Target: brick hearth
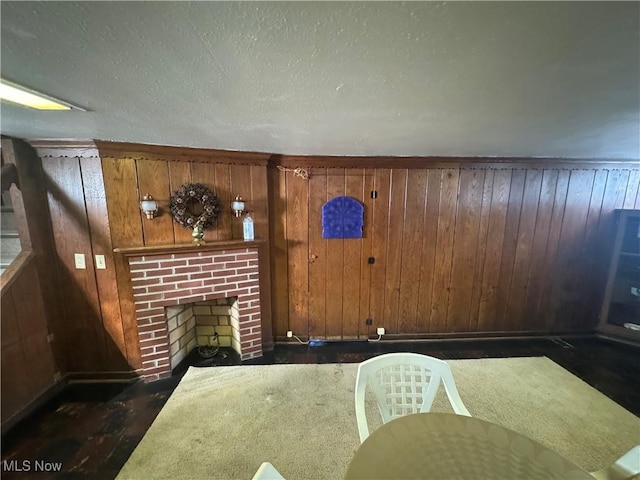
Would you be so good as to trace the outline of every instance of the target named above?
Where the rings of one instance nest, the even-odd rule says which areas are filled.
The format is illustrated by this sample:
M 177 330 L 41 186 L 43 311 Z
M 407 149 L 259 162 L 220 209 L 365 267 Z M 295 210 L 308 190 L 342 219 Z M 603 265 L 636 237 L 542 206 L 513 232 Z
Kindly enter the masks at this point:
M 172 306 L 232 297 L 237 297 L 238 321 L 234 328 L 235 347 L 243 360 L 263 356 L 262 341 L 258 246 L 229 247 L 222 250 L 208 250 L 206 244 L 199 249 L 190 248 L 184 251 L 177 247 L 173 253 L 167 253 L 166 247 L 156 252 L 151 250 L 136 254 L 134 248 L 126 254 L 129 264 L 135 306 L 142 366 L 142 377 L 148 382 L 171 376 L 171 365 L 169 339 L 165 309 Z M 209 248 L 219 248 L 212 244 Z

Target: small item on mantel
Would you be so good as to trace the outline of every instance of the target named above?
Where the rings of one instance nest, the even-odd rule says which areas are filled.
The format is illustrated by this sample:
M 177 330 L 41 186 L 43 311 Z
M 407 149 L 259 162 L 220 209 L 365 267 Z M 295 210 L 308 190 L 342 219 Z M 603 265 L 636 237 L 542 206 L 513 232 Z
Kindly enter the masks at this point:
M 243 237 L 245 241 L 250 241 L 254 240 L 254 223 L 250 213 L 247 213 L 243 221 Z

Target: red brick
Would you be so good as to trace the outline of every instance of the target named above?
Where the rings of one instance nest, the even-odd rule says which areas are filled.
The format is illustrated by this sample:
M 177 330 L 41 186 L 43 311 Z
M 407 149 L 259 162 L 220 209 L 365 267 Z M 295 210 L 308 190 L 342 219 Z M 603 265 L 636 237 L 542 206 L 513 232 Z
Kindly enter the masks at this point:
M 144 333 L 148 333 L 158 331 L 167 331 L 166 326 L 166 324 L 161 324 L 153 323 L 155 324 L 142 325 L 138 324 L 138 331 L 140 334 Z
M 225 268 L 229 268 L 229 269 L 233 268 L 234 269 L 241 268 L 245 268 L 248 266 L 247 262 L 228 262 L 225 264 Z
M 188 262 L 189 265 L 200 265 L 209 264 L 213 261 L 210 257 L 208 258 L 189 259 Z
M 207 265 L 203 265 L 201 268 L 202 271 L 213 271 L 216 277 L 225 277 L 236 274 L 234 270 L 224 269 L 221 265 L 215 264 L 211 264 Z
M 148 355 L 144 355 L 142 358 L 143 362 L 143 365 L 148 362 L 151 361 L 160 360 L 166 358 L 168 355 L 168 351 L 164 351 L 166 352 L 152 354 Z
M 260 332 L 252 334 L 243 334 L 241 333 L 242 344 L 254 340 L 261 340 L 262 337 Z
M 251 253 L 245 253 L 236 255 L 236 257 L 238 261 L 242 260 L 246 261 L 253 260 L 258 260 L 258 254 L 257 252 L 253 252 Z
M 145 276 L 148 277 L 155 277 L 171 275 L 173 274 L 173 269 L 167 268 L 169 269 L 158 269 L 148 270 L 145 272 Z
M 157 285 L 160 281 L 159 279 L 155 278 L 145 278 L 143 277 L 138 279 L 132 280 L 132 285 L 133 287 L 146 286 Z
M 194 281 L 182 282 L 177 284 L 177 288 L 180 289 L 186 289 L 195 287 L 199 287 L 203 286 L 203 281 L 201 280 L 196 280 Z
M 194 273 L 190 275 L 190 278 L 193 279 L 208 279 L 212 278 L 212 272 L 203 272 L 199 273 Z M 216 279 L 219 280 L 223 280 L 221 279 Z
M 160 266 L 158 262 L 147 262 L 136 264 L 132 264 L 130 260 L 130 270 L 133 274 L 133 272 L 145 271 L 151 269 L 156 269 Z

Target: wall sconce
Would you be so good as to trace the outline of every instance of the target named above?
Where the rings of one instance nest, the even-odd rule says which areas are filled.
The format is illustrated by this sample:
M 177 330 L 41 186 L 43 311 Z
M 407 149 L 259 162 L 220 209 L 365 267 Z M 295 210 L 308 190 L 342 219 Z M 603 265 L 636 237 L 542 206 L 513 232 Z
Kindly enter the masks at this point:
M 143 196 L 143 198 L 140 202 L 140 207 L 142 211 L 145 215 L 147 219 L 153 219 L 156 215 L 158 211 L 158 205 L 151 195 L 148 194 Z
M 232 203 L 232 209 L 236 217 L 239 217 L 243 215 L 245 207 L 245 204 L 241 196 L 236 196 L 233 202 Z

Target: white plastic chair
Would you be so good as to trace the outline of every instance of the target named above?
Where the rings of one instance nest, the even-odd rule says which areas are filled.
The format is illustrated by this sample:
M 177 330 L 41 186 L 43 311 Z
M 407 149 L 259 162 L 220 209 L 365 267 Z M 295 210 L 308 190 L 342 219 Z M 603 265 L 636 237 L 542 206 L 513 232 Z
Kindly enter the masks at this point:
M 286 480 L 277 470 L 271 463 L 267 462 L 263 462 L 252 478 L 252 480 Z
M 374 357 L 359 364 L 356 380 L 355 393 L 355 407 L 357 424 L 361 443 L 370 435 L 365 412 L 365 392 L 368 384 L 376 399 L 383 423 L 407 414 L 426 412 L 430 410 L 442 379 L 449 400 L 456 414 L 468 416 L 472 416 L 463 403 L 456 388 L 450 368 L 446 362 L 433 357 L 414 353 L 391 353 Z
M 591 473 L 597 480 L 619 480 L 636 479 L 640 478 L 640 445 L 637 445 L 624 454 L 611 465 L 603 469 Z

